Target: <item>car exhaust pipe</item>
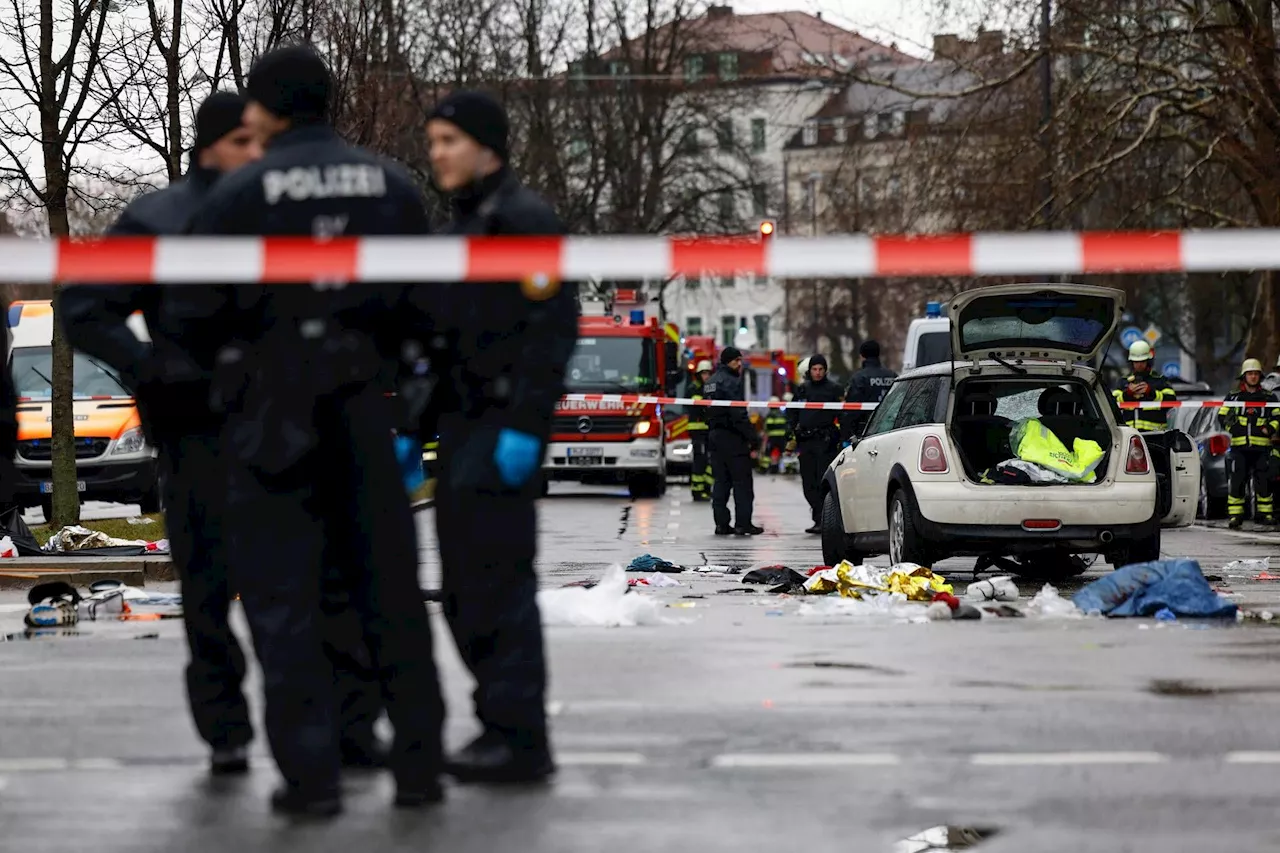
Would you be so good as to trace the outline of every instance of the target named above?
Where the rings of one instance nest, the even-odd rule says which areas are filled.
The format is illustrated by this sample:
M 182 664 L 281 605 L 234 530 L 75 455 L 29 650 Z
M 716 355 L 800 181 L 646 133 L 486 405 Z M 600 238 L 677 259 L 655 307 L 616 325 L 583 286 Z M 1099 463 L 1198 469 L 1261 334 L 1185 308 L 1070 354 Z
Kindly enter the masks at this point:
M 1100 542 L 1105 545 L 1110 544 L 1114 538 L 1113 533 L 1109 530 L 1104 530 L 1099 535 Z

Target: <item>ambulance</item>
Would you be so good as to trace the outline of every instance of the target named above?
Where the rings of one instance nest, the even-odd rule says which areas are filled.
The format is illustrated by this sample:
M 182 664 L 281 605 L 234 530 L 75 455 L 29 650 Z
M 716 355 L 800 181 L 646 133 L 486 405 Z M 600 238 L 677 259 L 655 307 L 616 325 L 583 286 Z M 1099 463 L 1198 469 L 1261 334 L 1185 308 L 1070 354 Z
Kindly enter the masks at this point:
M 142 512 L 154 512 L 160 509 L 157 454 L 144 438 L 138 412 L 132 396 L 113 371 L 98 360 L 81 352 L 74 352 L 73 379 L 77 488 L 82 500 L 140 504 Z M 46 521 L 52 517 L 51 426 L 53 312 L 50 301 L 19 301 L 11 304 L 6 318 L 10 340 L 10 368 L 17 396 L 18 447 L 15 464 L 20 476 L 15 489 L 15 500 L 25 507 L 42 506 Z M 134 315 L 128 324 L 140 340 L 148 340 L 142 315 Z

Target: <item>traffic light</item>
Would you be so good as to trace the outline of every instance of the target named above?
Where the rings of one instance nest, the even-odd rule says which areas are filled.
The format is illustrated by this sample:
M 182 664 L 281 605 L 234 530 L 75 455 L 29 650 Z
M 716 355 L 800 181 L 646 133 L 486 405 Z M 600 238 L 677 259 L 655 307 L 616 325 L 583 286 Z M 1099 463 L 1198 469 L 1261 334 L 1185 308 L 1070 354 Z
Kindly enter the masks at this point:
M 768 240 L 775 234 L 776 226 L 774 220 L 769 219 L 767 220 L 762 220 L 759 225 L 759 234 L 762 240 Z

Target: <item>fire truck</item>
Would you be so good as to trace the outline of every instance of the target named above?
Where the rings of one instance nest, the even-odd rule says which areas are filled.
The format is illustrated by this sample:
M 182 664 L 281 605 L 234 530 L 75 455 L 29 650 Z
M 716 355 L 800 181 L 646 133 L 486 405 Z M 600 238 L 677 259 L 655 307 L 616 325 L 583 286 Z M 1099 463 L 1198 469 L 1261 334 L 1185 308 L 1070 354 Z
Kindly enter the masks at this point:
M 625 484 L 633 497 L 656 497 L 665 492 L 667 472 L 665 411 L 661 404 L 565 399 L 557 404 L 543 467 L 545 481 L 575 481 L 590 485 Z M 565 379 L 569 394 L 670 396 L 682 376 L 679 358 L 679 336 L 674 326 L 661 324 L 657 316 L 648 316 L 644 308 L 627 308 L 636 298 L 628 291 L 618 291 L 611 302 L 583 302 L 577 347 L 567 367 Z

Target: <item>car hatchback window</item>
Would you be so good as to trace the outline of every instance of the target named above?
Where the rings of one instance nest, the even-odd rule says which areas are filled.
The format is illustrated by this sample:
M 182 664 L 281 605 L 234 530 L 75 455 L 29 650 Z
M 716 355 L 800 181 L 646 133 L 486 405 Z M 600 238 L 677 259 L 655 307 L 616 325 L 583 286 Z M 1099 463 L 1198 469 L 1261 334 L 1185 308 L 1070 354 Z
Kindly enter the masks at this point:
M 866 437 L 888 432 L 895 428 L 894 424 L 898 414 L 901 410 L 907 397 L 909 383 L 897 382 L 891 388 L 874 412 L 863 434 Z
M 916 379 L 908 383 L 908 387 L 903 404 L 895 419 L 893 430 L 934 423 L 940 384 L 939 378 Z

